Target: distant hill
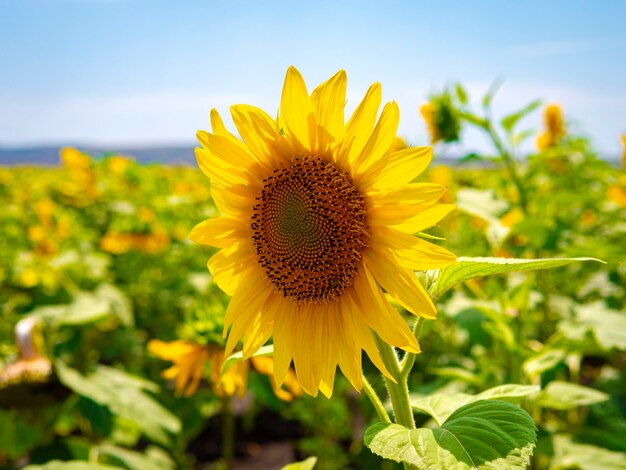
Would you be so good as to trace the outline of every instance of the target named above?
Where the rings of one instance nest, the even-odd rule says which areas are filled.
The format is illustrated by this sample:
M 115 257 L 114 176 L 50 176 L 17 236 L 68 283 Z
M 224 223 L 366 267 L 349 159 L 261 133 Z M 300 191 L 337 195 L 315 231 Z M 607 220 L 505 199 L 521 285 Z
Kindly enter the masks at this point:
M 108 152 L 113 151 L 117 154 L 132 156 L 138 163 L 196 164 L 193 145 L 185 146 L 141 147 L 124 147 L 111 149 L 87 146 L 75 146 L 80 150 L 97 158 Z M 8 148 L 0 147 L 0 165 L 57 165 L 60 161 L 59 154 L 60 146 L 42 146 L 38 147 Z

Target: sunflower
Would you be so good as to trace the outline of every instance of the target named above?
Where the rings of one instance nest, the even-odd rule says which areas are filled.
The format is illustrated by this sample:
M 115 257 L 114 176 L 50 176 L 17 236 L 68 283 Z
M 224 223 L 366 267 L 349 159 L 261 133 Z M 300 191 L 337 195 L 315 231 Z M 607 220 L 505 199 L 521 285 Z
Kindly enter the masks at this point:
M 250 357 L 273 335 L 275 380 L 280 386 L 293 360 L 298 380 L 306 393 L 331 395 L 337 366 L 358 391 L 362 386 L 362 350 L 386 376 L 394 380 L 384 366 L 373 333 L 387 343 L 413 353 L 420 351 L 416 338 L 401 315 L 387 301 L 384 291 L 412 314 L 435 319 L 436 309 L 413 271 L 440 268 L 455 261 L 453 253 L 412 235 L 436 224 L 454 208 L 452 204 L 436 204 L 447 189 L 442 184 L 410 182 L 427 167 L 432 157 L 431 147 L 413 147 L 391 153 L 400 116 L 396 102 L 386 103 L 377 121 L 381 98 L 381 84 L 373 83 L 347 123 L 343 120 L 347 78 L 341 70 L 309 94 L 303 78 L 295 67 L 288 68 L 277 119 L 250 105 L 235 105 L 230 110 L 241 140 L 227 130 L 216 110 L 211 110 L 212 133 L 199 131 L 197 135 L 202 147 L 195 149 L 199 167 L 210 179 L 212 196 L 222 216 L 199 223 L 189 235 L 192 241 L 221 248 L 207 263 L 216 284 L 232 297 L 225 315 L 226 355 L 230 354 L 242 337 L 244 358 Z
M 545 131 L 538 136 L 537 141 L 537 146 L 540 151 L 555 145 L 566 135 L 566 131 L 562 111 L 560 106 L 556 104 L 549 104 L 544 111 L 544 119 Z

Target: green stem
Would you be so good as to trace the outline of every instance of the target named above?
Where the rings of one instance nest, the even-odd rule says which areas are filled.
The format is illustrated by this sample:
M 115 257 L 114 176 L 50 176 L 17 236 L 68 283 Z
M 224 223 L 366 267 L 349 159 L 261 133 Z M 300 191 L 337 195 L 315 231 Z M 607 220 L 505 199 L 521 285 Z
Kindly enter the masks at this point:
M 394 378 L 395 382 L 385 376 L 385 382 L 392 404 L 394 412 L 395 422 L 410 429 L 416 428 L 410 403 L 408 390 L 407 377 L 403 377 L 401 373 L 399 361 L 394 348 L 375 335 L 376 342 L 384 364 L 388 371 Z
M 402 378 L 407 379 L 414 365 L 417 354 L 413 353 L 406 352 L 400 364 L 400 373 Z M 424 317 L 419 317 L 414 326 L 412 331 L 416 339 L 419 340 L 421 329 L 424 322 Z
M 373 406 L 380 420 L 387 423 L 391 423 L 390 417 L 387 413 L 383 404 L 379 397 L 365 376 L 363 374 L 363 387 L 366 394 Z
M 512 155 L 507 149 L 492 125 L 489 119 L 485 125 L 485 129 L 491 138 L 504 162 L 510 176 L 518 191 L 520 200 L 520 206 L 525 214 L 527 210 L 527 201 L 525 188 L 517 172 L 515 162 Z
M 222 399 L 222 456 L 226 469 L 231 469 L 234 455 L 235 433 L 235 417 L 232 408 L 232 401 L 231 397 L 226 397 Z

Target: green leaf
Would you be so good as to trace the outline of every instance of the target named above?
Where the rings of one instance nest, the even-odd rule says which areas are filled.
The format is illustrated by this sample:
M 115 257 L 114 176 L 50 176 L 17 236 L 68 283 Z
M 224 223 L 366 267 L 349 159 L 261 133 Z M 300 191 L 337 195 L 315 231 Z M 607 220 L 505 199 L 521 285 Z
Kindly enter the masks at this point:
M 493 81 L 484 97 L 483 96 L 482 104 L 484 108 L 489 108 L 493 99 L 493 98 L 503 83 L 503 80 L 500 76 Z
M 120 320 L 120 322 L 126 326 L 134 326 L 134 320 L 131 302 L 121 290 L 110 284 L 102 284 L 95 290 L 94 294 L 100 299 L 107 301 L 112 311 Z
M 486 390 L 474 396 L 465 393 L 445 394 L 434 394 L 422 397 L 416 396 L 411 396 L 410 400 L 413 410 L 423 412 L 433 417 L 438 424 L 440 425 L 455 411 L 462 406 L 471 403 L 483 400 L 502 400 L 517 404 L 525 397 L 539 391 L 540 387 L 514 384 L 507 384 Z
M 459 115 L 462 119 L 467 121 L 470 123 L 482 128 L 486 128 L 488 124 L 487 120 L 476 115 L 472 113 L 459 111 Z
M 378 423 L 372 426 L 366 431 L 364 439 L 366 445 L 373 453 L 397 462 L 404 462 L 425 470 L 454 470 L 498 468 L 507 469 L 525 469 L 529 463 L 536 438 L 535 426 L 528 414 L 516 406 L 506 402 L 482 400 L 462 406 L 450 416 L 441 427 L 432 429 L 424 428 L 410 430 L 398 424 Z
M 457 262 L 447 267 L 440 270 L 436 276 L 434 282 L 429 288 L 429 293 L 434 297 L 439 297 L 449 289 L 462 282 L 475 278 L 507 273 L 529 271 L 559 267 L 576 262 L 587 261 L 605 262 L 594 258 L 570 258 L 536 259 L 499 258 L 487 257 L 459 257 Z
M 55 361 L 55 368 L 60 382 L 78 394 L 84 396 L 109 409 L 112 413 L 135 422 L 149 438 L 166 446 L 171 442 L 168 433 L 177 433 L 180 429 L 180 421 L 173 414 L 145 392 L 148 391 L 155 392 L 159 390 L 158 384 L 131 375 L 114 368 L 98 365 L 94 371 L 85 376 L 60 361 Z
M 459 83 L 457 83 L 455 87 L 457 97 L 459 101 L 462 105 L 466 105 L 468 102 L 468 95 L 466 91 L 463 86 Z
M 566 410 L 575 408 L 581 406 L 587 406 L 607 401 L 610 397 L 605 393 L 589 387 L 571 383 L 559 381 L 553 381 L 548 384 L 546 388 L 537 395 L 534 400 L 536 404 L 542 407 L 560 410 Z
M 626 470 L 626 453 L 611 451 L 607 449 L 591 445 L 574 443 L 569 436 L 562 435 L 558 435 L 553 438 L 554 448 L 554 456 L 550 470 L 580 469 L 583 470 Z
M 501 121 L 501 125 L 507 132 L 511 132 L 514 127 L 518 121 L 542 105 L 542 100 L 535 100 L 523 108 L 519 110 L 504 117 Z
M 243 355 L 242 351 L 240 351 L 234 354 L 233 354 L 226 359 L 223 366 L 222 373 L 226 372 L 233 364 L 239 362 L 243 360 Z M 262 347 L 255 353 L 250 357 L 267 356 L 273 356 L 273 352 L 274 348 L 273 344 L 271 345 L 267 345 Z
M 29 465 L 23 468 L 23 470 L 120 470 L 120 467 L 103 464 L 86 462 L 86 461 L 75 460 L 67 461 L 53 460 L 41 465 Z
M 597 301 L 589 304 L 576 306 L 576 314 L 574 320 L 565 320 L 560 323 L 558 329 L 569 339 L 582 341 L 586 334 L 590 333 L 594 338 L 599 346 L 604 350 L 618 349 L 623 351 L 626 350 L 626 315 L 621 312 L 607 308 L 604 301 Z
M 488 239 L 491 244 L 497 246 L 505 239 L 509 232 L 510 228 L 503 226 L 498 216 L 510 206 L 507 201 L 497 198 L 494 191 L 490 190 L 481 190 L 470 188 L 462 188 L 457 191 L 457 205 L 458 209 L 469 214 L 480 218 L 488 223 L 486 234 Z
M 98 454 L 100 458 L 113 464 L 119 465 L 130 470 L 165 470 L 174 469 L 176 466 L 172 460 L 162 454 L 155 458 L 155 453 L 145 450 L 141 453 L 113 445 L 109 444 L 103 444 L 98 447 Z
M 284 466 L 281 470 L 312 470 L 317 462 L 317 457 L 310 457 L 303 461 L 292 463 Z
M 565 359 L 566 355 L 565 351 L 558 349 L 550 349 L 548 348 L 529 358 L 523 363 L 522 367 L 526 375 L 532 378 L 535 377 L 544 372 L 552 369 L 562 361 Z

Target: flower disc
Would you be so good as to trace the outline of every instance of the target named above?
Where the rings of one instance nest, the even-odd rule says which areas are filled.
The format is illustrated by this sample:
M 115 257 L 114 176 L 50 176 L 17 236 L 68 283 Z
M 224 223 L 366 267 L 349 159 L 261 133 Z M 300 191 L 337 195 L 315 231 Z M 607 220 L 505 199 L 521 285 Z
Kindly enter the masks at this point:
M 317 155 L 294 159 L 291 166 L 276 171 L 265 180 L 253 210 L 251 227 L 258 260 L 272 283 L 284 296 L 293 300 L 315 302 L 331 300 L 339 295 L 352 284 L 365 242 L 366 231 L 365 216 L 365 202 L 346 172 L 341 172 L 333 162 L 328 162 Z

